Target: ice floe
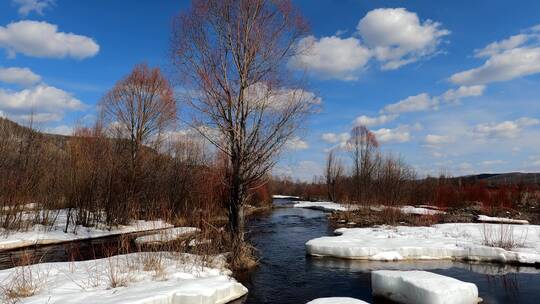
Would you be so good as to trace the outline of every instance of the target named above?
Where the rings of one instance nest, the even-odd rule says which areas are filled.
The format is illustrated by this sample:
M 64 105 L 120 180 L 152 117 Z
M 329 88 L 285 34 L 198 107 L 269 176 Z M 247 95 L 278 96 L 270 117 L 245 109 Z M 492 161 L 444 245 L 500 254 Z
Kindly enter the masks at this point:
M 341 228 L 334 231 L 339 236 L 330 236 L 313 239 L 306 243 L 306 249 L 309 254 L 317 256 L 331 256 L 340 258 L 389 261 L 387 260 L 442 259 L 451 259 L 475 261 L 489 261 L 507 263 L 535 264 L 540 262 L 540 226 L 534 225 L 514 225 L 463 223 L 433 225 L 432 227 L 382 226 L 367 228 Z M 508 244 L 513 244 L 512 248 L 503 249 L 487 244 L 493 241 L 497 244 L 500 239 L 506 239 Z
M 301 201 L 295 201 L 293 207 L 298 208 L 305 208 L 319 210 L 327 212 L 338 211 L 350 211 L 358 209 L 358 206 L 354 205 L 348 205 L 332 202 L 321 202 Z
M 384 297 L 399 303 L 410 304 L 470 304 L 479 303 L 478 290 L 475 284 L 465 282 L 449 277 L 425 271 L 401 271 L 381 270 L 372 272 L 371 277 L 372 290 L 374 296 Z
M 519 224 L 526 225 L 530 223 L 526 220 L 515 219 L 496 217 L 492 217 L 484 215 L 477 215 L 476 220 L 480 222 L 497 223 L 515 224 Z
M 281 195 L 273 195 L 272 197 L 275 199 L 299 199 L 299 197 L 297 196 Z
M 346 297 L 329 297 L 327 298 L 321 298 L 313 300 L 307 303 L 308 304 L 370 304 L 364 301 L 352 298 Z

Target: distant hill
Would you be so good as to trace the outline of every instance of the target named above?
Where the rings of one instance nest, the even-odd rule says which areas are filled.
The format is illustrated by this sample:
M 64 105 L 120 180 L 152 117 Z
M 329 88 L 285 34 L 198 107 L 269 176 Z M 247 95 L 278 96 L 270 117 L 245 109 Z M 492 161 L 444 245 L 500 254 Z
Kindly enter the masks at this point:
M 471 182 L 482 181 L 488 184 L 498 185 L 503 184 L 516 184 L 520 183 L 531 184 L 536 184 L 540 183 L 540 173 L 532 173 L 512 172 L 507 173 L 487 173 L 472 175 L 456 177 L 452 179 L 459 179 L 464 182 Z
M 39 140 L 55 146 L 57 148 L 63 150 L 70 136 L 59 135 L 42 132 L 38 130 L 34 130 L 29 127 L 23 126 L 17 123 L 5 118 L 0 118 L 0 138 L 4 139 L 21 140 L 27 140 L 33 136 L 38 138 Z

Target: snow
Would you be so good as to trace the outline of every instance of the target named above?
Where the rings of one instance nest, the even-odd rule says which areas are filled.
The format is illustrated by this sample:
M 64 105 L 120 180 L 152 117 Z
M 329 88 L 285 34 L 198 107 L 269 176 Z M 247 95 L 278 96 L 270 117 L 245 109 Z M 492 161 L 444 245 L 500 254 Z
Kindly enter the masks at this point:
M 437 224 L 431 227 L 383 226 L 367 228 L 340 228 L 334 232 L 340 236 L 320 237 L 306 242 L 306 249 L 309 254 L 316 256 L 331 256 L 340 258 L 384 261 L 389 260 L 414 260 L 445 259 L 530 264 L 540 263 L 540 226 L 534 225 L 509 225 L 468 223 Z M 515 247 L 509 250 L 485 245 L 486 235 L 498 239 L 502 235 L 513 240 Z
M 367 304 L 369 303 L 357 299 L 345 297 L 329 297 L 327 298 L 321 298 L 313 300 L 305 304 Z
M 0 250 L 5 250 L 35 245 L 54 244 L 68 241 L 88 239 L 138 232 L 157 230 L 172 227 L 172 225 L 161 220 L 151 221 L 139 220 L 133 221 L 128 225 L 120 225 L 109 229 L 106 227 L 85 227 L 81 225 L 77 226 L 74 233 L 73 226 L 70 226 L 68 232 L 64 233 L 65 226 L 67 221 L 67 209 L 62 209 L 57 212 L 59 213 L 53 226 L 36 225 L 32 226 L 28 231 L 10 231 L 0 228 Z M 35 212 L 27 212 L 22 215 L 29 218 L 34 216 Z
M 23 268 L 19 267 L 0 271 L 0 281 L 3 287 L 9 289 L 14 279 L 22 273 L 31 274 L 36 278 L 37 291 L 33 296 L 20 299 L 20 303 L 31 304 L 45 303 L 52 304 L 73 304 L 77 303 L 124 304 L 223 304 L 239 298 L 247 293 L 247 288 L 230 277 L 231 272 L 223 268 L 225 259 L 221 256 L 215 257 L 208 267 L 202 267 L 202 257 L 188 254 L 162 253 L 135 253 L 127 255 L 121 255 L 103 259 L 78 262 L 68 262 L 37 264 Z M 151 254 L 161 254 L 162 271 L 145 270 L 144 263 L 146 257 Z M 123 282 L 122 286 L 113 288 L 110 283 L 110 273 L 116 273 Z
M 302 201 L 294 201 L 294 207 L 299 208 L 306 208 L 324 211 L 326 212 L 339 211 L 350 211 L 357 210 L 360 208 L 367 208 L 366 206 L 358 205 L 349 205 L 332 202 L 324 201 L 320 202 Z M 432 209 L 424 207 L 405 206 L 397 207 L 390 207 L 381 205 L 379 206 L 369 206 L 370 210 L 379 212 L 384 210 L 386 208 L 394 208 L 399 210 L 403 213 L 407 214 L 424 215 L 429 215 L 444 214 L 444 211 Z
M 484 215 L 478 215 L 477 217 L 477 221 L 482 222 L 498 223 L 515 224 L 522 224 L 526 225 L 530 223 L 526 220 L 523 220 L 506 218 L 496 217 L 492 217 Z
M 381 270 L 372 272 L 371 279 L 373 294 L 375 296 L 381 296 L 396 302 L 407 304 L 469 304 L 478 303 L 478 290 L 475 284 L 460 281 L 453 278 L 425 271 L 401 271 Z
M 445 214 L 445 212 L 443 211 L 431 209 L 423 207 L 403 206 L 398 209 L 403 213 L 407 214 L 424 215 L 428 215 Z
M 200 232 L 200 229 L 193 227 L 175 227 L 161 230 L 157 233 L 152 234 L 138 237 L 135 239 L 135 243 L 140 245 L 145 244 L 157 244 L 169 242 L 184 237 L 196 234 L 196 233 Z
M 273 195 L 272 197 L 275 199 L 299 199 L 299 197 L 297 196 L 281 195 Z
M 338 211 L 349 211 L 356 210 L 357 206 L 350 205 L 346 205 L 333 202 L 321 202 L 301 201 L 295 201 L 293 207 L 298 208 L 305 208 L 319 210 L 327 212 Z

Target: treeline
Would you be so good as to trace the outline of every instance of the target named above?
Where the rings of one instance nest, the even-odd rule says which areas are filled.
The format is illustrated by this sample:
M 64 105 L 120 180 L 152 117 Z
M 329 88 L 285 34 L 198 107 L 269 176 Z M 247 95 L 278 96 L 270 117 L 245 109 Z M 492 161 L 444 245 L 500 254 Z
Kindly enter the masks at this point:
M 35 130 L 32 123 L 25 127 L 0 117 L 0 227 L 9 230 L 26 229 L 37 223 L 50 227 L 55 221 L 60 209 L 67 209 L 67 223 L 63 230 L 72 232 L 77 225 L 110 227 L 115 225 L 126 224 L 135 219 L 162 219 L 178 223 L 200 226 L 217 218 L 225 218 L 227 214 L 226 203 L 227 197 L 225 184 L 226 160 L 202 138 L 193 132 L 177 132 L 175 104 L 166 109 L 162 103 L 171 102 L 168 83 L 158 70 L 142 65 L 121 81 L 105 96 L 101 103 L 102 111 L 95 125 L 88 127 L 76 127 L 71 136 L 61 136 L 46 134 Z M 256 204 L 271 202 L 268 190 L 265 185 L 249 191 L 247 203 Z M 145 95 L 135 99 L 145 102 L 134 107 L 131 97 L 136 91 Z M 38 212 L 23 212 L 32 209 Z
M 443 175 L 436 177 L 424 177 L 420 178 L 413 168 L 406 164 L 404 160 L 391 154 L 385 154 L 380 151 L 376 137 L 366 127 L 358 126 L 351 131 L 350 138 L 346 143 L 329 151 L 326 159 L 324 175 L 316 178 L 311 182 L 296 181 L 286 177 L 273 177 L 271 185 L 272 192 L 294 195 L 313 200 L 328 200 L 354 204 L 397 206 L 395 205 L 430 205 L 445 208 L 461 208 L 479 204 L 487 211 L 492 213 L 498 210 L 519 209 L 525 206 L 534 206 L 540 199 L 540 185 L 517 179 L 512 183 L 490 183 L 468 177 L 456 178 Z

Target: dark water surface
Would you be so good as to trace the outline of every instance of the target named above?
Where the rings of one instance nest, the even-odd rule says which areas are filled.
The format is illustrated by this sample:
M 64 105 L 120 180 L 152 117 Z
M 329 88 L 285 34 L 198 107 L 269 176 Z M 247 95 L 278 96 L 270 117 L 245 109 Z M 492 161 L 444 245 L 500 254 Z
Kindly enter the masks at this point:
M 278 208 L 269 213 L 252 218 L 247 225 L 250 239 L 258 250 L 261 258 L 260 266 L 254 270 L 239 276 L 239 280 L 250 290 L 245 303 L 288 303 L 301 304 L 320 297 L 353 297 L 372 303 L 386 303 L 381 300 L 372 298 L 371 291 L 370 269 L 421 269 L 445 275 L 476 284 L 485 303 L 540 303 L 540 274 L 523 272 L 540 272 L 540 269 L 504 266 L 493 264 L 474 264 L 446 261 L 437 261 L 390 263 L 343 260 L 327 258 L 317 258 L 306 256 L 304 244 L 310 239 L 326 235 L 333 235 L 325 213 L 313 210 L 296 208 Z M 287 203 L 283 200 L 275 200 L 276 205 Z

